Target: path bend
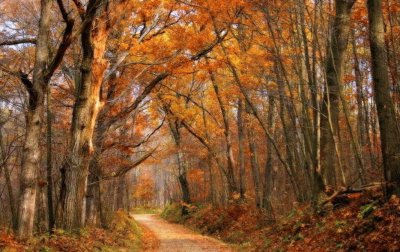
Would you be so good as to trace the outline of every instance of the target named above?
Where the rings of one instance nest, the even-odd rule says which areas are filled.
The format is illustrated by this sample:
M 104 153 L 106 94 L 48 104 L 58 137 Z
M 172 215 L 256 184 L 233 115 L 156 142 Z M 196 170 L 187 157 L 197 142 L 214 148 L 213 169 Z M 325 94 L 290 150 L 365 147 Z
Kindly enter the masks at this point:
M 159 216 L 150 214 L 136 214 L 138 215 L 133 215 L 134 219 L 141 225 L 152 231 L 158 240 L 159 238 L 159 248 L 155 251 L 164 252 L 232 252 L 234 251 L 225 244 L 215 239 L 198 234 L 180 225 L 170 223 L 160 218 Z

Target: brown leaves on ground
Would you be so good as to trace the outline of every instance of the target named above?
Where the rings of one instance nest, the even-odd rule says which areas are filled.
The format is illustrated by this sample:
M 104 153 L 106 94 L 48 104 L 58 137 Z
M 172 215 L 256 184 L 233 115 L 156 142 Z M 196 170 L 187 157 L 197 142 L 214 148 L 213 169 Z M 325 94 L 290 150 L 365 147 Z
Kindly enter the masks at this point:
M 118 211 L 115 216 L 110 226 L 109 230 L 94 227 L 90 227 L 83 229 L 78 233 L 67 233 L 62 230 L 56 230 L 50 237 L 46 234 L 35 237 L 28 242 L 24 243 L 19 243 L 12 235 L 2 232 L 0 234 L 0 251 L 48 251 L 71 252 L 100 251 L 137 251 L 141 246 L 140 235 L 141 237 L 141 231 L 132 218 L 122 211 Z
M 378 251 L 400 251 L 400 197 L 392 196 L 390 200 L 386 202 L 383 198 L 364 195 L 354 199 L 347 205 L 337 209 L 321 209 L 320 213 L 315 213 L 308 205 L 294 209 L 285 216 L 271 223 L 262 212 L 246 204 L 233 204 L 223 208 L 214 208 L 210 206 L 193 210 L 184 223 L 204 233 L 213 235 L 227 242 L 234 243 L 246 251 Z
M 251 232 L 259 228 L 259 224 L 265 222 L 266 218 L 261 212 L 255 209 L 251 204 L 232 204 L 225 208 L 213 208 L 210 206 L 200 210 L 191 218 L 186 222 L 191 226 L 199 230 L 205 234 L 210 234 L 223 239 L 224 241 L 232 243 L 241 243 L 246 241 L 248 232 Z
M 57 251 L 69 251 L 73 252 L 90 251 L 96 249 L 100 249 L 107 246 L 118 246 L 117 242 L 113 236 L 108 232 L 102 229 L 94 228 L 90 228 L 86 231 L 85 231 L 78 235 L 74 235 L 66 234 L 60 231 L 56 232 L 54 236 L 50 239 L 44 240 L 45 246 L 53 249 Z
M 155 251 L 159 248 L 160 244 L 160 243 L 159 239 L 155 236 L 155 234 L 146 227 L 142 225 L 141 227 L 142 231 L 142 248 L 141 246 L 142 251 L 150 252 Z
M 15 239 L 12 235 L 2 231 L 0 231 L 0 251 L 23 251 L 24 247 L 24 246 L 17 241 Z

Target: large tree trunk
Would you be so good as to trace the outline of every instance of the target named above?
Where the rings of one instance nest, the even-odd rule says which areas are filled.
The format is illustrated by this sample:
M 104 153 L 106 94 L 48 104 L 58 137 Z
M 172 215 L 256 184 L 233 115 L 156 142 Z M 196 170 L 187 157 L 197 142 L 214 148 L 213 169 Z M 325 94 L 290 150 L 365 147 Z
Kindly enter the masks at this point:
M 26 130 L 22 158 L 22 164 L 18 218 L 18 225 L 17 236 L 21 239 L 26 239 L 32 236 L 33 225 L 35 210 L 37 189 L 36 187 L 38 170 L 41 156 L 40 145 L 41 130 L 43 123 L 43 119 L 45 95 L 48 84 L 52 76 L 59 65 L 65 53 L 72 41 L 73 37 L 71 36 L 74 24 L 74 20 L 70 19 L 61 0 L 56 1 L 66 25 L 61 41 L 53 57 L 49 58 L 49 42 L 51 15 L 51 11 L 53 0 L 41 0 L 41 9 L 38 34 L 36 41 L 35 59 L 33 71 L 33 82 L 30 81 L 27 74 L 20 72 L 19 76 L 28 93 L 29 99 L 29 103 L 26 116 Z
M 103 175 L 103 170 L 99 162 L 101 155 L 105 150 L 104 145 L 104 140 L 106 136 L 107 130 L 105 115 L 106 117 L 106 111 L 103 109 L 100 113 L 97 124 L 94 143 L 95 151 L 91 158 L 89 166 L 89 170 L 87 190 L 86 199 L 86 212 L 85 216 L 86 218 L 85 225 L 97 225 L 99 220 L 102 227 L 107 227 L 107 220 L 105 217 L 101 193 L 101 189 L 102 183 L 101 178 Z
M 86 200 L 86 225 L 97 225 L 99 220 L 102 227 L 107 227 L 109 223 L 108 219 L 105 217 L 106 215 L 102 200 L 101 189 L 102 184 L 101 178 L 103 175 L 103 170 L 99 161 L 102 154 L 105 150 L 104 142 L 107 133 L 110 127 L 109 120 L 107 116 L 112 107 L 111 105 L 104 107 L 99 113 L 94 139 L 94 145 L 95 151 L 91 159 L 89 166 L 89 170 Z M 106 97 L 106 101 L 114 100 L 117 95 L 116 90 L 117 81 L 116 83 L 116 73 L 111 73 L 107 84 L 108 88 Z
M 21 239 L 26 239 L 32 236 L 35 211 L 37 188 L 37 173 L 40 165 L 41 149 L 40 145 L 41 131 L 43 120 L 45 93 L 47 83 L 45 79 L 45 71 L 49 56 L 48 49 L 50 22 L 50 16 L 52 0 L 41 0 L 41 17 L 39 23 L 39 29 L 36 48 L 35 63 L 33 73 L 33 82 L 29 81 L 26 75 L 21 74 L 21 79 L 27 89 L 29 96 L 29 101 L 28 110 L 26 118 L 26 130 L 22 160 L 21 185 L 19 202 L 18 225 L 17 236 Z
M 325 89 L 322 107 L 321 122 L 321 151 L 320 155 L 321 161 L 321 174 L 325 180 L 325 184 L 331 186 L 336 186 L 336 166 L 339 162 L 340 167 L 340 158 L 338 145 L 339 101 L 339 89 L 341 88 L 344 71 L 344 55 L 347 47 L 350 27 L 349 26 L 351 10 L 354 4 L 355 0 L 336 0 L 336 15 L 332 25 L 330 41 L 328 41 L 327 52 L 326 74 L 327 84 Z M 319 183 L 322 188 L 324 186 Z
M 66 191 L 63 216 L 63 227 L 67 230 L 77 229 L 83 227 L 84 221 L 84 201 L 86 193 L 86 189 L 89 165 L 94 149 L 92 141 L 93 134 L 99 110 L 100 110 L 100 90 L 103 80 L 103 76 L 107 66 L 107 62 L 103 57 L 105 52 L 108 35 L 110 27 L 107 21 L 106 1 L 89 1 L 87 14 L 89 21 L 82 33 L 81 39 L 83 55 L 79 81 L 76 85 L 77 91 L 76 101 L 74 106 L 71 130 L 69 155 L 67 160 L 66 177 Z M 95 19 L 89 17 L 97 14 L 102 13 Z
M 34 215 L 35 214 L 37 174 L 40 163 L 41 152 L 40 143 L 41 129 L 43 121 L 44 103 L 44 92 L 42 88 L 42 83 L 38 83 L 38 81 L 34 81 L 34 89 L 35 94 L 30 99 L 28 112 L 26 120 L 26 132 L 22 162 L 21 185 L 19 204 L 19 215 L 17 236 L 22 239 L 29 238 L 32 234 Z
M 123 175 L 118 178 L 118 182 L 116 200 L 116 208 L 115 206 L 114 210 L 125 210 L 126 206 L 125 202 L 124 202 L 126 190 L 126 183 L 127 185 L 126 177 L 127 176 Z
M 372 73 L 374 85 L 374 95 L 376 103 L 380 128 L 381 142 L 381 146 L 383 161 L 385 179 L 390 184 L 388 188 L 388 194 L 394 193 L 400 196 L 400 137 L 399 126 L 396 118 L 395 109 L 390 94 L 390 90 L 387 63 L 385 49 L 384 26 L 382 10 L 382 4 L 381 0 L 368 0 L 368 10 L 370 34 L 370 42 L 372 61 Z

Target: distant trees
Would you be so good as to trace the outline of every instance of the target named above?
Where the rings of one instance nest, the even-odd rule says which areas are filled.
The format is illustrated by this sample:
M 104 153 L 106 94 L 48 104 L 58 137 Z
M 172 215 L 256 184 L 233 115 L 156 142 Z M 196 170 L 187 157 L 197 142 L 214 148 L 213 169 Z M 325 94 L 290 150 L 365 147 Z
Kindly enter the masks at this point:
M 151 206 L 151 202 L 155 197 L 155 181 L 148 175 L 142 175 L 138 178 L 138 182 L 136 187 L 133 193 L 133 196 L 134 200 L 138 201 L 140 205 L 147 206 Z

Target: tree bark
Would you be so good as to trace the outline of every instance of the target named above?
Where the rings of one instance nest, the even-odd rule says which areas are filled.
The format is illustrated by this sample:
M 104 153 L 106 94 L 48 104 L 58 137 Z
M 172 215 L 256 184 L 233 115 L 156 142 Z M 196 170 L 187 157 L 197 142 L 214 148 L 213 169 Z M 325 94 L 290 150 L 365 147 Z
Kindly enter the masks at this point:
M 46 142 L 47 148 L 47 195 L 48 217 L 48 226 L 50 234 L 53 233 L 53 230 L 55 226 L 55 217 L 53 199 L 53 188 L 52 165 L 52 122 L 51 99 L 51 92 L 50 87 L 47 87 L 47 98 L 46 102 L 47 114 L 47 133 L 46 131 L 47 137 L 46 135 L 47 144 Z
M 69 155 L 67 159 L 66 178 L 66 191 L 63 215 L 63 227 L 67 230 L 72 230 L 81 228 L 84 224 L 84 210 L 87 180 L 90 161 L 94 151 L 92 139 L 98 113 L 101 107 L 100 100 L 100 89 L 103 81 L 104 73 L 107 67 L 107 62 L 104 57 L 108 35 L 110 28 L 107 18 L 106 7 L 106 1 L 92 0 L 88 2 L 86 17 L 87 22 L 82 32 L 81 39 L 81 46 L 83 51 L 79 82 L 80 83 L 76 83 L 77 93 L 76 100 L 74 105 L 71 129 Z
M 215 190 L 214 179 L 212 165 L 212 155 L 210 151 L 208 151 L 207 154 L 207 161 L 209 180 L 209 190 L 208 199 L 211 203 L 215 203 L 215 194 L 216 196 Z M 203 124 L 205 131 L 205 135 L 207 143 L 208 142 L 210 142 L 210 137 L 208 131 L 208 125 L 207 123 L 205 110 L 203 109 L 202 112 L 202 116 Z M 202 107 L 204 107 L 204 93 L 203 91 L 202 96 L 201 103 Z
M 187 167 L 186 163 L 184 159 L 184 155 L 181 148 L 181 142 L 180 123 L 176 120 L 170 118 L 168 119 L 171 135 L 172 137 L 176 147 L 177 148 L 176 157 L 178 168 L 178 180 L 181 188 L 182 194 L 182 201 L 187 204 L 191 203 L 189 184 L 187 178 Z M 185 205 L 183 208 L 183 214 L 185 211 Z
M 230 125 L 228 115 L 225 107 L 223 103 L 219 88 L 214 73 L 210 73 L 211 80 L 215 93 L 217 97 L 219 107 L 223 118 L 224 126 L 224 132 L 226 145 L 225 150 L 225 156 L 227 164 L 227 176 L 229 195 L 231 197 L 233 193 L 238 192 L 234 172 L 234 164 L 232 144 L 232 139 L 230 129 Z
M 245 165 L 244 144 L 244 140 L 245 124 L 243 121 L 243 103 L 242 99 L 239 99 L 238 102 L 237 118 L 238 134 L 238 142 L 239 154 L 238 158 L 239 170 L 239 190 L 241 199 L 245 198 L 246 189 L 245 172 Z
M 381 141 L 381 147 L 383 162 L 385 180 L 389 183 L 387 190 L 388 196 L 393 193 L 399 195 L 400 195 L 400 134 L 399 125 L 396 119 L 395 108 L 390 94 L 390 90 L 386 55 L 385 48 L 384 26 L 381 0 L 368 0 L 367 4 L 368 8 L 370 45 L 372 60 L 372 74 L 373 80 L 374 96 L 377 108 Z
M 41 9 L 38 34 L 36 41 L 35 59 L 33 73 L 33 78 L 32 83 L 29 79 L 27 74 L 20 72 L 20 78 L 28 93 L 29 101 L 26 118 L 26 130 L 22 158 L 22 166 L 19 203 L 17 237 L 21 239 L 27 239 L 32 236 L 37 190 L 36 185 L 37 181 L 37 173 L 39 169 L 41 153 L 40 148 L 40 140 L 43 121 L 44 105 L 46 89 L 51 78 L 61 61 L 73 38 L 71 36 L 74 23 L 73 19 L 69 18 L 67 13 L 61 0 L 57 0 L 58 6 L 66 25 L 61 41 L 52 59 L 49 55 L 49 42 L 52 0 L 41 0 Z
M 341 88 L 344 71 L 344 57 L 348 42 L 351 10 L 354 4 L 355 0 L 336 0 L 336 15 L 332 24 L 330 40 L 328 42 L 327 51 L 326 74 L 326 79 L 327 83 L 324 93 L 321 118 L 321 151 L 320 155 L 321 163 L 321 169 L 320 174 L 325 180 L 325 184 L 331 186 L 336 186 L 336 164 L 340 164 L 340 157 L 338 145 L 339 111 L 339 89 Z M 323 185 L 320 184 L 320 191 L 324 190 Z M 336 157 L 333 153 L 337 153 Z
M 48 47 L 50 27 L 50 20 L 52 0 L 41 0 L 41 10 L 37 40 L 34 70 L 33 71 L 33 82 L 30 82 L 27 75 L 21 74 L 21 79 L 27 89 L 29 96 L 29 103 L 26 118 L 26 132 L 23 150 L 22 161 L 22 168 L 20 190 L 18 218 L 18 224 L 17 237 L 21 239 L 31 238 L 33 229 L 36 202 L 37 186 L 37 173 L 39 169 L 41 153 L 40 142 L 41 130 L 43 122 L 44 105 L 45 91 L 47 83 L 45 79 L 45 71 L 49 56 Z
M 15 199 L 11 180 L 11 176 L 7 161 L 6 152 L 5 147 L 3 141 L 2 126 L 3 122 L 1 120 L 0 122 L 0 162 L 1 162 L 4 173 L 5 180 L 8 193 L 10 207 L 12 226 L 14 232 L 17 231 L 18 225 L 17 207 Z
M 250 152 L 250 160 L 252 175 L 254 185 L 255 201 L 257 207 L 261 207 L 261 187 L 260 174 L 260 170 L 257 152 L 257 149 L 255 141 L 254 128 L 251 124 L 249 120 L 247 120 L 246 125 L 247 136 L 248 144 Z M 251 113 L 251 108 L 247 105 L 246 108 L 247 113 Z
M 273 147 L 271 141 L 267 140 L 267 147 L 266 160 L 264 177 L 263 198 L 262 204 L 263 208 L 267 210 L 270 216 L 274 215 L 273 214 L 273 210 L 270 198 L 271 198 L 273 179 L 272 149 Z M 273 96 L 269 96 L 269 102 L 268 111 L 267 120 L 268 118 L 267 125 L 268 129 L 273 135 L 274 129 L 273 129 L 275 114 L 275 100 Z

